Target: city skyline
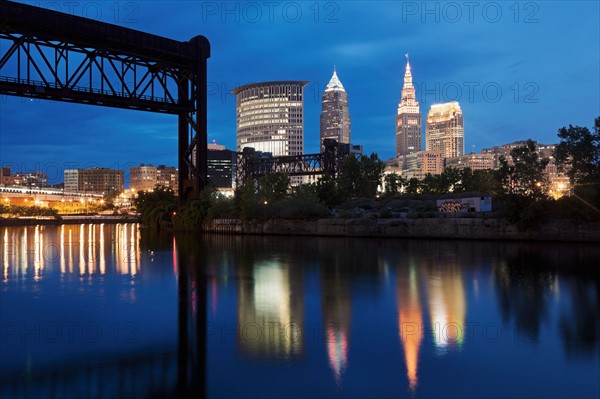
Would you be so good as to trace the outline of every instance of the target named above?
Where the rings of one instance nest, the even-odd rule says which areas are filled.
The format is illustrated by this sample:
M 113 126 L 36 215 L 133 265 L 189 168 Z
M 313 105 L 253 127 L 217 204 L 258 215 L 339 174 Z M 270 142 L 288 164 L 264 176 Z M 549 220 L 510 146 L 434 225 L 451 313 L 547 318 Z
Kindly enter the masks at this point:
M 557 142 L 556 131 L 569 124 L 591 126 L 600 109 L 599 42 L 598 3 L 579 2 L 574 5 L 526 2 L 511 4 L 487 2 L 471 9 L 456 2 L 460 17 L 445 3 L 432 3 L 424 10 L 422 3 L 405 2 L 393 7 L 384 2 L 283 3 L 270 13 L 266 3 L 254 3 L 262 14 L 259 19 L 245 3 L 231 3 L 226 11 L 220 3 L 117 2 L 111 10 L 109 4 L 99 3 L 95 9 L 71 6 L 70 13 L 184 41 L 198 34 L 204 34 L 211 42 L 212 54 L 208 62 L 208 139 L 235 149 L 235 97 L 229 93 L 236 87 L 253 82 L 294 79 L 309 81 L 305 89 L 304 153 L 318 153 L 321 95 L 329 79 L 332 65 L 343 71 L 344 85 L 352 100 L 348 109 L 352 117 L 352 142 L 365 146 L 365 153 L 377 152 L 382 160 L 394 157 L 394 120 L 402 86 L 405 53 L 410 53 L 413 71 L 419 71 L 414 84 L 422 110 L 436 103 L 457 100 L 467 117 L 465 152 L 479 152 L 483 148 L 529 138 L 547 143 Z M 54 167 L 65 169 L 98 166 L 125 169 L 144 163 L 176 164 L 176 121 L 174 117 L 73 104 L 68 104 L 3 96 L 0 100 L 0 163 L 16 172 Z M 39 3 L 67 12 L 67 3 Z M 555 27 L 566 23 L 578 26 L 566 33 Z M 372 21 L 359 34 L 355 27 L 361 21 Z M 53 183 L 60 180 L 50 171 L 49 178 Z M 297 7 L 301 16 L 296 18 L 292 12 Z M 500 11 L 498 18 L 494 17 L 494 8 Z

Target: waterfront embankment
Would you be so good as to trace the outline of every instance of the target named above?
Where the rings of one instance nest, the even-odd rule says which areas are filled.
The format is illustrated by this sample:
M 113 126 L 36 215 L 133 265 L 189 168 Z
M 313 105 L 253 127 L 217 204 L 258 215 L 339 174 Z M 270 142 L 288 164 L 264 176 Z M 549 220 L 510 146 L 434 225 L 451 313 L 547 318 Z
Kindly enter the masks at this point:
M 5 226 L 22 226 L 45 225 L 78 224 L 102 224 L 135 223 L 139 222 L 139 218 L 134 216 L 123 216 L 101 215 L 78 215 L 74 216 L 64 216 L 60 219 L 37 217 L 4 218 L 0 218 L 0 227 Z
M 562 219 L 550 220 L 529 231 L 520 231 L 505 219 L 476 217 L 474 218 L 401 218 L 290 220 L 278 219 L 264 220 L 214 219 L 203 224 L 203 231 L 209 233 L 232 234 L 321 236 L 359 237 L 412 238 L 503 240 L 540 241 L 600 242 L 600 222 L 588 223 Z

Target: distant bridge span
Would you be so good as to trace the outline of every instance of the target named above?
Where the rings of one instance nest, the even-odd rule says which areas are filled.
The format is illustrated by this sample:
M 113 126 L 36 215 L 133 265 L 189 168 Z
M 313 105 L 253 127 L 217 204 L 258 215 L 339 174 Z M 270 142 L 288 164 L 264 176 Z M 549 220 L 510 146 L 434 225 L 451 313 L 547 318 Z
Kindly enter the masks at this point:
M 178 115 L 178 158 L 180 199 L 194 198 L 207 184 L 207 60 L 210 56 L 210 44 L 204 36 L 197 36 L 185 43 L 119 26 L 9 1 L 0 1 L 0 94 L 46 99 Z
M 237 153 L 236 184 L 239 187 L 244 185 L 252 179 L 255 183 L 262 177 L 272 173 L 283 173 L 289 176 L 325 176 L 336 177 L 339 171 L 344 157 L 353 153 L 349 144 L 339 143 L 334 139 L 324 139 L 324 150 L 322 153 L 287 156 L 267 156 L 257 155 L 253 148 L 246 148 L 244 152 Z

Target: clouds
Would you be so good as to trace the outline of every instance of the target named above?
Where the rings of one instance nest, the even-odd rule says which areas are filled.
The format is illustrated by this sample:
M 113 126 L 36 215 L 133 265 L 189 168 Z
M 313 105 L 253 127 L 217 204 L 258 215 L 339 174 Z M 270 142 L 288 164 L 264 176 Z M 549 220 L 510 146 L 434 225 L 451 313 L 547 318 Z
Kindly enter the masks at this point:
M 384 159 L 394 155 L 394 119 L 402 85 L 406 52 L 410 52 L 413 75 L 422 113 L 426 115 L 431 103 L 458 99 L 464 111 L 466 148 L 496 145 L 530 137 L 545 142 L 556 142 L 556 129 L 569 123 L 591 125 L 600 108 L 600 24 L 597 17 L 600 10 L 597 2 L 560 3 L 556 2 L 518 3 L 518 9 L 508 7 L 517 3 L 494 3 L 500 10 L 499 19 L 493 23 L 492 5 L 481 3 L 469 13 L 465 3 L 455 2 L 263 2 L 177 2 L 154 1 L 136 3 L 135 18 L 126 19 L 125 3 L 119 3 L 119 16 L 106 6 L 101 16 L 104 21 L 180 40 L 188 40 L 199 33 L 210 39 L 212 50 L 208 65 L 209 95 L 208 138 L 235 149 L 235 97 L 229 92 L 240 84 L 272 80 L 306 80 L 310 82 L 305 91 L 305 148 L 307 152 L 317 151 L 321 92 L 329 79 L 334 64 L 348 93 L 354 143 L 363 144 L 367 153 L 375 151 Z M 91 160 L 104 165 L 132 163 L 176 164 L 176 117 L 64 103 L 0 97 L 0 162 L 35 164 L 47 160 L 85 163 Z M 493 97 L 499 86 L 500 98 Z

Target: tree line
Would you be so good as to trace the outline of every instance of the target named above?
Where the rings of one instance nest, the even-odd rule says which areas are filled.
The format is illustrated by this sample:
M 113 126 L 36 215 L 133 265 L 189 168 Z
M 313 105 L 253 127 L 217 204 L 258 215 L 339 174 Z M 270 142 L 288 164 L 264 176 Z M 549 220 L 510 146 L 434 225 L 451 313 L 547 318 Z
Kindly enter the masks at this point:
M 237 188 L 233 198 L 225 198 L 212 189 L 205 190 L 198 199 L 181 204 L 172 190 L 160 187 L 152 192 L 140 192 L 135 202 L 143 224 L 159 228 L 172 228 L 178 230 L 196 230 L 205 220 L 215 218 L 281 218 L 300 219 L 331 217 L 333 209 L 342 208 L 357 198 L 370 199 L 425 195 L 429 194 L 466 193 L 471 192 L 492 195 L 498 212 L 522 229 L 535 227 L 546 218 L 552 217 L 600 220 L 600 120 L 598 116 L 591 132 L 587 127 L 571 126 L 558 129 L 559 142 L 553 154 L 558 169 L 569 177 L 571 184 L 570 194 L 556 201 L 548 195 L 549 179 L 545 171 L 550 159 L 541 157 L 532 139 L 512 150 L 508 159 L 500 155 L 498 168 L 493 170 L 479 170 L 447 168 L 439 175 L 428 174 L 421 180 L 414 178 L 408 179 L 394 173 L 384 175 L 384 164 L 375 153 L 369 155 L 349 155 L 344 158 L 337 176 L 323 176 L 317 182 L 290 188 L 290 177 L 282 173 L 270 174 Z

